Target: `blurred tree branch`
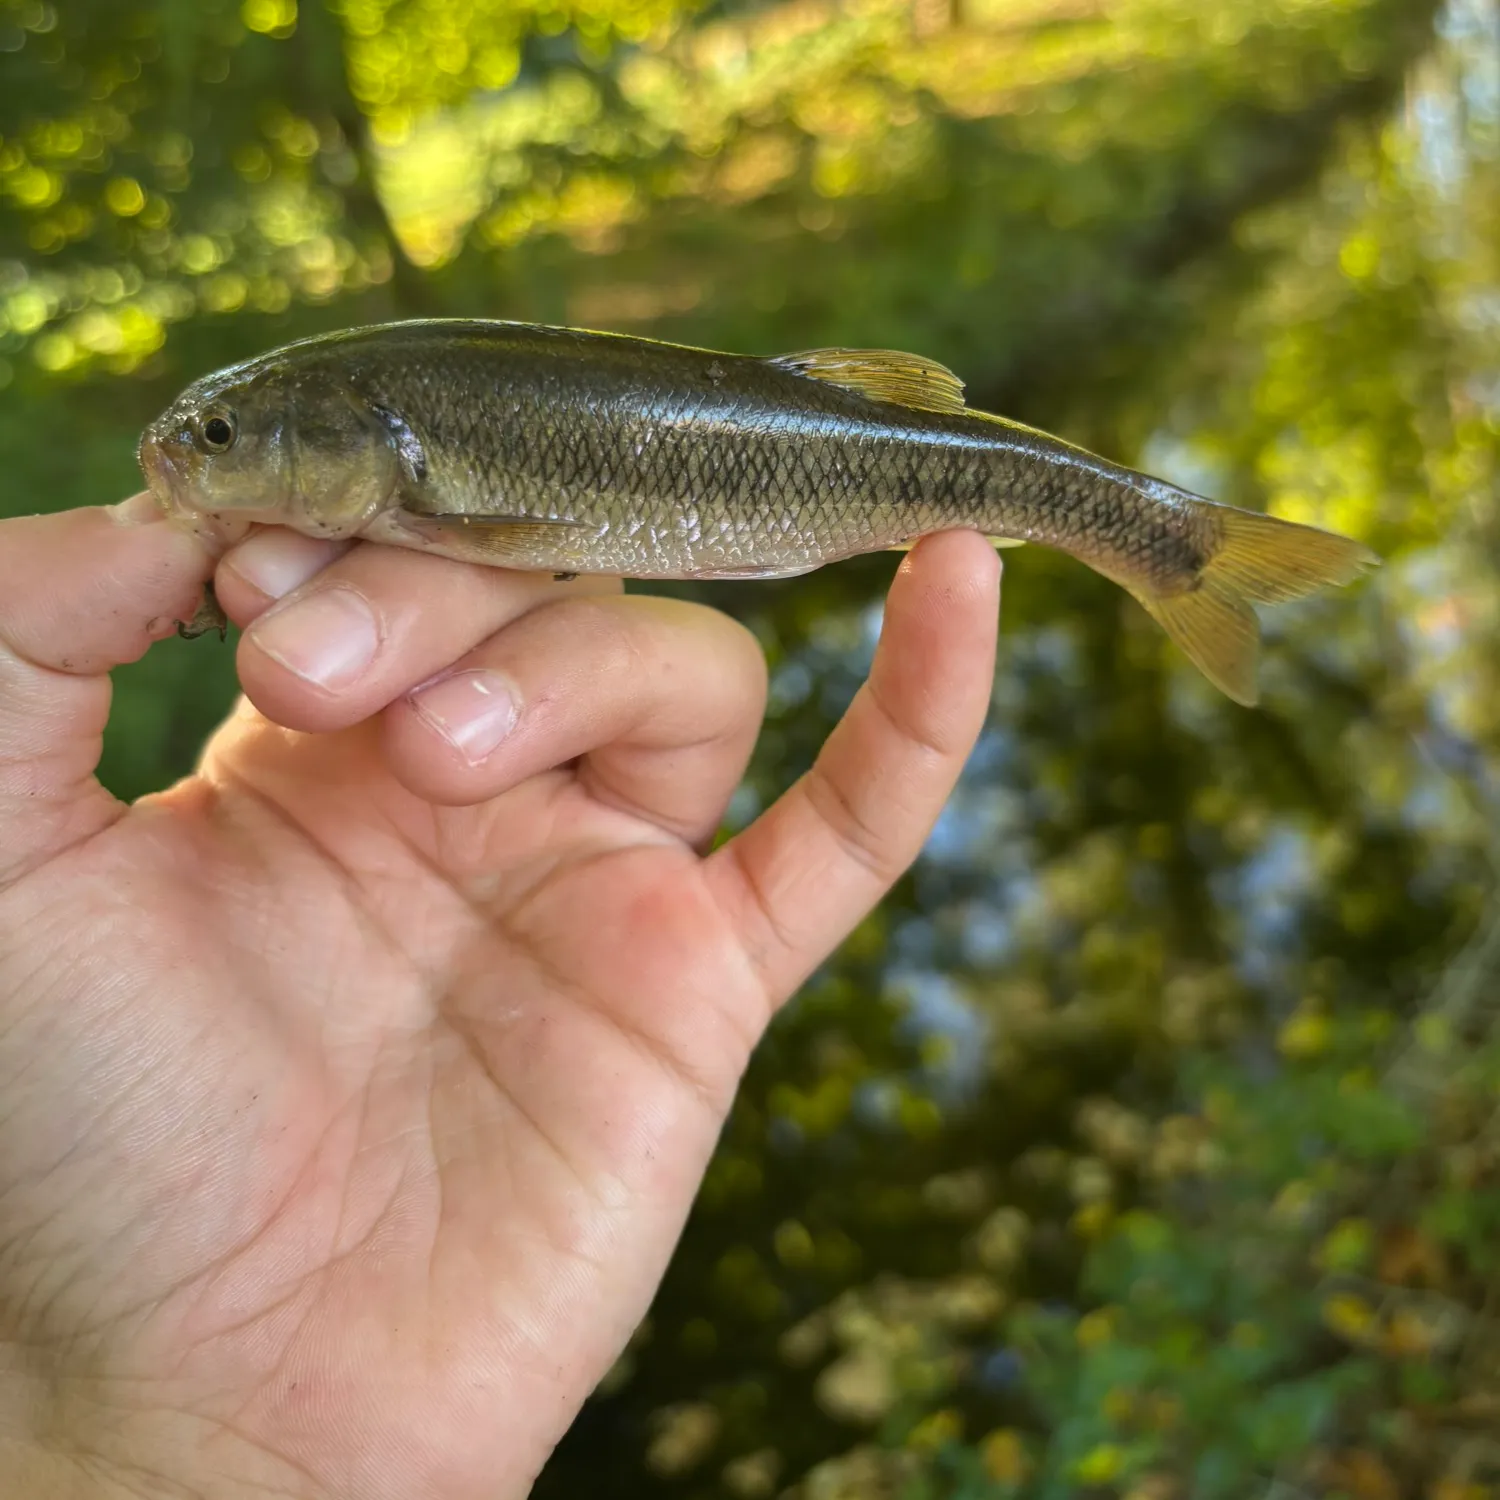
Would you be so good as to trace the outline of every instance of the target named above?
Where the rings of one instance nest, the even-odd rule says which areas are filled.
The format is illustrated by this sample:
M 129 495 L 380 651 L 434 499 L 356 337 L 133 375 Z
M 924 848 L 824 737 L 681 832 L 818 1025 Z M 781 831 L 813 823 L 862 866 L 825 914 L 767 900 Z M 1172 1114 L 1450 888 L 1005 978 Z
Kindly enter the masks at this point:
M 369 124 L 354 98 L 348 83 L 342 23 L 327 0 L 304 0 L 294 41 L 297 51 L 302 107 L 309 116 L 324 113 L 334 121 L 358 167 L 353 181 L 342 191 L 352 224 L 381 241 L 389 255 L 392 271 L 388 289 L 398 315 L 410 317 L 437 315 L 440 307 L 431 280 L 409 259 L 380 192 L 377 166 L 369 135 Z

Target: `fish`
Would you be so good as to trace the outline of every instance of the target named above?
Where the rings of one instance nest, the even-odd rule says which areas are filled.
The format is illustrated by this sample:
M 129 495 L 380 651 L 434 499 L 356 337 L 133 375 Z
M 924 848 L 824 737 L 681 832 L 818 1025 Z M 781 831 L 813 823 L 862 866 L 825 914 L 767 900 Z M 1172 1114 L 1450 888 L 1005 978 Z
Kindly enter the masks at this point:
M 1219 690 L 1245 706 L 1256 703 L 1259 626 L 1255 608 L 1354 580 L 1379 560 L 1363 543 L 1329 531 L 1212 501 L 1018 422 L 967 407 L 961 378 L 935 360 L 893 350 L 830 348 L 767 357 L 723 353 L 634 336 L 499 320 L 425 319 L 362 327 L 302 339 L 196 380 L 142 433 L 138 460 L 163 512 L 221 548 L 257 524 L 280 524 L 315 537 L 365 539 L 501 568 L 651 579 L 765 579 L 793 577 L 858 554 L 907 548 L 933 532 L 973 528 L 999 545 L 1038 544 L 1059 549 L 1126 589 Z

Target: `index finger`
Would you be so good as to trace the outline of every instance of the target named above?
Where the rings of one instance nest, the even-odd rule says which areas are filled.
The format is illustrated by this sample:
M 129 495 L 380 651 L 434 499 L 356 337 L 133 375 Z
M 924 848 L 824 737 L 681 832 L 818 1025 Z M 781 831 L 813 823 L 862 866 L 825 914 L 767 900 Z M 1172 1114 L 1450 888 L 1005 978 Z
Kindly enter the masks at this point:
M 706 871 L 722 909 L 729 915 L 773 1005 L 783 1001 L 870 910 L 916 857 L 956 782 L 984 722 L 992 690 L 998 620 L 1000 562 L 991 547 L 975 533 L 957 532 L 925 539 L 906 557 L 891 588 L 872 671 L 810 771 L 754 823 L 712 855 Z

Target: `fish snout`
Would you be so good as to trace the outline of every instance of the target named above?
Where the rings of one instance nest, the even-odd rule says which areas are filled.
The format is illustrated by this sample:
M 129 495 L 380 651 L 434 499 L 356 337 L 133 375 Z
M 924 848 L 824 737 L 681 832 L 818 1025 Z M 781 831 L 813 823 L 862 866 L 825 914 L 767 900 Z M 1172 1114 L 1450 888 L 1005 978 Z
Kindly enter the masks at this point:
M 138 449 L 138 462 L 151 490 L 166 507 L 176 509 L 181 505 L 184 478 L 182 467 L 181 436 L 175 429 L 177 425 L 164 418 L 159 418 L 144 430 Z
M 138 461 L 151 491 L 164 515 L 195 535 L 214 553 L 221 552 L 234 538 L 218 519 L 206 511 L 197 488 L 197 463 L 190 427 L 169 412 L 145 428 L 138 449 Z

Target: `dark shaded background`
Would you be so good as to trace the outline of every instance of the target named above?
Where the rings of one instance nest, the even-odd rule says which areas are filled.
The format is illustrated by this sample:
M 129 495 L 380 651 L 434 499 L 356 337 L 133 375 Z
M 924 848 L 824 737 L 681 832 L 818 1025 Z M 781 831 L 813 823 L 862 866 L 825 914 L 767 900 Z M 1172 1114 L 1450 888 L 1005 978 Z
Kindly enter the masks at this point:
M 541 1479 L 539 1496 L 836 1497 L 1348 1497 L 1474 1500 L 1500 1495 L 1500 917 L 1494 903 L 1500 692 L 1500 5 L 1491 0 L 823 0 L 685 5 L 675 0 L 0 0 L 0 514 L 105 502 L 138 488 L 133 445 L 141 424 L 193 375 L 306 332 L 402 315 L 495 315 L 638 331 L 751 353 L 837 343 L 917 349 L 958 369 L 974 400 L 1220 497 L 1360 534 L 1388 559 L 1370 584 L 1273 613 L 1259 712 L 1217 698 L 1120 592 L 1068 561 L 1033 549 L 1009 557 L 1002 657 L 989 724 L 963 784 L 916 870 L 809 986 L 762 1047 L 652 1317 Z M 744 821 L 806 766 L 863 673 L 893 560 L 881 556 L 784 583 L 699 589 L 758 630 L 774 667 L 773 709 L 734 819 Z M 172 641 L 121 674 L 104 774 L 127 797 L 181 775 L 234 694 L 231 647 Z

